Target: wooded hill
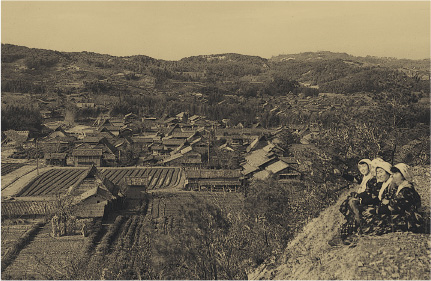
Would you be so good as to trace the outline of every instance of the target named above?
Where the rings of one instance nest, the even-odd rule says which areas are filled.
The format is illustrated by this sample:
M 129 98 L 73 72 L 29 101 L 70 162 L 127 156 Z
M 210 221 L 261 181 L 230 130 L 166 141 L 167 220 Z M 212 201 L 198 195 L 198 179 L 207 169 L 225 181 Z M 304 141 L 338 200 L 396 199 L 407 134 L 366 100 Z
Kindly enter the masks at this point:
M 391 90 L 394 85 L 414 91 L 422 91 L 429 92 L 429 59 L 420 60 L 368 57 L 357 57 L 342 53 L 323 52 L 280 55 L 269 59 L 232 53 L 224 54 L 194 56 L 175 61 L 161 60 L 142 55 L 123 57 L 119 57 L 89 52 L 62 52 L 30 48 L 2 43 L 2 91 L 46 93 L 55 91 L 69 93 L 74 86 L 76 91 L 110 92 L 122 90 L 135 91 L 154 89 L 175 91 L 198 90 L 209 85 L 216 86 L 218 90 L 246 96 L 253 95 L 256 90 L 244 87 L 244 83 L 252 83 L 257 89 L 258 94 L 282 95 L 292 88 L 286 87 L 285 81 L 295 81 L 319 87 L 321 92 L 349 93 L 362 92 L 378 92 Z M 172 82 L 199 82 L 199 84 L 187 88 L 182 84 L 172 84 Z

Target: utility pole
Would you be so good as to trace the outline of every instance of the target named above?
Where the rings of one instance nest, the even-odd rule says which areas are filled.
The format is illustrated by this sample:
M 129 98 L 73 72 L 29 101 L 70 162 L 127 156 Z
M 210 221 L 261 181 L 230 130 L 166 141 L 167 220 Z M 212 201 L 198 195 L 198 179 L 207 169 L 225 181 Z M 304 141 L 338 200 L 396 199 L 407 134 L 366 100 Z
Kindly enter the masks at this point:
M 208 167 L 210 164 L 210 148 L 211 136 L 211 132 L 209 133 L 208 144 L 208 154 L 207 152 L 208 156 Z
M 36 159 L 37 171 L 37 175 L 39 175 L 39 164 L 37 163 L 39 163 L 38 159 L 39 161 L 38 152 L 38 140 L 36 137 Z

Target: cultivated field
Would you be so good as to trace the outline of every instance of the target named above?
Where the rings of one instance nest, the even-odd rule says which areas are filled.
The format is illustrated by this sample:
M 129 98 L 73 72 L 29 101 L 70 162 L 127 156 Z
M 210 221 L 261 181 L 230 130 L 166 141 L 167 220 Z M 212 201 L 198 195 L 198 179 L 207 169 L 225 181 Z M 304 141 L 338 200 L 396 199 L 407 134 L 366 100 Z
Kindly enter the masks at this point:
M 2 279 L 55 279 L 66 275 L 66 269 L 71 267 L 71 263 L 82 255 L 83 249 L 85 238 L 80 235 L 57 237 L 50 237 L 51 227 L 50 223 L 47 223 L 30 243 L 23 249 L 19 253 L 15 260 L 2 273 Z
M 26 186 L 22 190 L 18 195 L 21 196 L 50 196 L 66 192 L 68 188 L 78 182 L 80 178 L 84 175 L 87 170 L 80 168 L 54 168 L 36 177 Z M 148 190 L 161 189 L 178 186 L 181 181 L 182 173 L 180 168 L 150 167 L 152 168 L 100 168 L 101 173 L 115 184 L 119 184 L 124 177 L 148 177 Z
M 1 231 L 1 254 L 2 258 L 4 257 L 7 252 L 18 240 L 24 233 L 32 227 L 32 224 L 27 223 L 13 224 L 6 224 L 6 222 L 2 222 Z
M 22 163 L 1 163 L 1 176 L 4 176 L 24 166 L 24 164 Z

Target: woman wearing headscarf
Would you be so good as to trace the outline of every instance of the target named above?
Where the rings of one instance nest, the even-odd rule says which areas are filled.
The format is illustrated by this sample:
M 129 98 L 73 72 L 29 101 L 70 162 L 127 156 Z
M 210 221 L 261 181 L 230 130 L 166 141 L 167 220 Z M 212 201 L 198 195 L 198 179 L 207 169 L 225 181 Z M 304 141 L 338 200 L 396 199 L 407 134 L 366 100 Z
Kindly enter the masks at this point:
M 375 191 L 377 195 L 377 199 L 372 203 L 378 202 L 378 205 L 371 205 L 364 209 L 361 220 L 362 232 L 366 234 L 371 234 L 373 233 L 379 235 L 384 233 L 387 221 L 384 217 L 380 216 L 377 210 L 383 197 L 387 195 L 389 188 L 388 188 L 392 182 L 392 172 L 391 170 L 392 166 L 389 162 L 381 161 L 376 163 L 375 169 L 376 177 L 377 182 Z
M 362 179 L 355 192 L 352 192 L 344 202 L 340 205 L 340 212 L 346 217 L 346 223 L 343 224 L 340 231 L 340 235 L 343 240 L 349 236 L 357 232 L 361 233 L 361 212 L 365 209 L 369 207 L 375 208 L 379 202 L 377 197 L 379 190 L 377 186 L 377 182 L 375 177 L 375 173 L 373 173 L 374 167 L 378 162 L 384 160 L 375 160 L 363 159 L 358 162 L 358 169 L 362 175 Z
M 379 215 L 387 221 L 385 225 L 385 233 L 397 231 L 406 231 L 419 232 L 422 230 L 423 222 L 423 218 L 418 210 L 421 204 L 421 200 L 419 195 L 415 189 L 413 183 L 413 176 L 408 165 L 401 163 L 392 167 L 392 182 L 386 191 L 382 191 L 381 203 L 378 210 Z

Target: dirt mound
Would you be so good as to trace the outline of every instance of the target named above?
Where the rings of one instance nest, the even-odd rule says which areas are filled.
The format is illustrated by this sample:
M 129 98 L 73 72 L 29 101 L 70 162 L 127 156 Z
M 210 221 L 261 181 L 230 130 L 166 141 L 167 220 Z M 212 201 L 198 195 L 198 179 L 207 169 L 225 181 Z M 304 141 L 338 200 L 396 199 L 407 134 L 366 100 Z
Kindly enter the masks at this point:
M 304 228 L 288 245 L 283 255 L 278 261 L 268 262 L 262 265 L 249 275 L 249 279 L 342 279 L 346 280 L 357 279 L 419 279 L 428 280 L 430 276 L 430 267 L 429 260 L 431 243 L 429 234 L 397 233 L 392 233 L 380 236 L 360 236 L 352 246 L 342 245 L 334 247 L 328 246 L 328 241 L 338 234 L 339 229 L 344 220 L 342 215 L 339 211 L 339 207 L 351 190 L 348 190 L 341 196 L 336 204 L 329 207 L 316 218 L 310 221 Z M 429 180 L 429 169 L 422 167 L 415 167 L 414 171 L 416 175 L 415 184 L 423 200 L 423 207 L 429 209 L 429 193 L 430 189 Z

